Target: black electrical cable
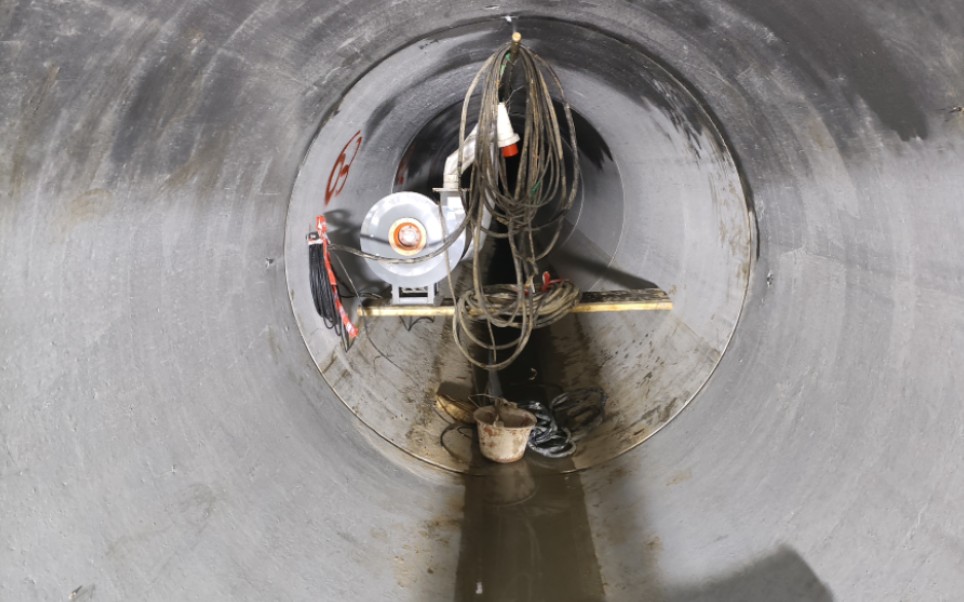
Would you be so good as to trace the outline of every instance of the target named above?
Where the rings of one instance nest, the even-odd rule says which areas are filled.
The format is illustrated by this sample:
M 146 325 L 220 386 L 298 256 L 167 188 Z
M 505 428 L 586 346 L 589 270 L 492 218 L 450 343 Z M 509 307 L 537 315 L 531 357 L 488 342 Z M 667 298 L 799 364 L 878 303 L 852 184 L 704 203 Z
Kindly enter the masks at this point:
M 316 311 L 323 319 L 325 326 L 344 338 L 344 326 L 337 310 L 335 291 L 329 278 L 324 252 L 324 246 L 318 238 L 313 239 L 309 236 L 308 252 L 309 256 L 309 271 L 310 285 L 313 302 Z
M 528 411 L 535 415 L 537 421 L 528 441 L 528 448 L 544 457 L 557 458 L 565 457 L 573 454 L 576 448 L 569 430 L 559 425 L 553 413 L 542 402 L 534 400 L 526 400 L 517 403 L 518 407 Z
M 504 369 L 519 357 L 535 329 L 546 326 L 568 314 L 579 299 L 579 290 L 568 280 L 543 287 L 540 263 L 550 252 L 561 234 L 563 220 L 575 202 L 580 176 L 574 121 L 559 80 L 550 65 L 516 40 L 503 46 L 484 63 L 466 92 L 460 124 L 460 150 L 466 143 L 469 104 L 478 89 L 480 96 L 474 160 L 469 187 L 462 196 L 471 228 L 473 255 L 472 289 L 459 296 L 453 319 L 453 338 L 465 357 L 474 365 L 487 369 Z M 525 124 L 522 135 L 522 147 L 514 178 L 510 178 L 504 156 L 500 153 L 497 126 L 500 101 L 509 101 L 517 92 L 524 107 Z M 506 239 L 512 255 L 515 282 L 508 285 L 485 285 L 482 273 L 482 238 Z M 552 95 L 559 96 L 568 129 L 568 165 L 565 143 Z M 496 328 L 512 328 L 519 332 L 508 342 L 497 342 Z M 485 226 L 488 215 L 502 226 L 498 229 Z M 472 331 L 477 324 L 484 323 L 484 338 Z M 459 152 L 458 172 L 462 171 L 463 154 Z M 508 351 L 508 357 L 498 361 L 498 353 Z M 486 363 L 475 358 L 480 355 L 490 358 Z M 548 212 L 552 215 L 547 219 L 536 219 Z
M 558 458 L 569 456 L 576 452 L 576 443 L 582 439 L 605 418 L 605 405 L 608 399 L 602 388 L 588 387 L 561 393 L 546 404 L 537 400 L 528 400 L 517 402 L 518 407 L 531 412 L 537 417 L 537 423 L 530 436 L 528 444 L 529 449 L 545 457 Z
M 550 402 L 550 409 L 558 422 L 571 432 L 573 441 L 578 442 L 605 419 L 605 407 L 608 397 L 602 389 L 597 387 L 586 387 L 561 393 Z
M 326 327 L 336 332 L 343 340 L 346 350 L 350 349 L 355 335 L 348 332 L 347 328 L 352 328 L 356 334 L 365 325 L 363 316 L 356 329 L 339 310 L 339 305 L 344 310 L 343 302 L 347 299 L 383 299 L 384 295 L 368 291 L 359 291 L 345 266 L 339 258 L 330 254 L 326 258 L 326 245 L 329 251 L 332 244 L 326 242 L 320 233 L 312 232 L 307 236 L 309 252 L 309 278 L 313 304 L 317 313 L 321 316 Z M 347 284 L 340 281 L 339 274 L 329 262 L 332 258 L 337 262 L 341 273 L 347 281 Z M 342 292 L 346 285 L 350 292 Z
M 339 257 L 334 254 L 329 254 L 330 258 L 337 262 L 340 271 L 335 271 L 336 279 L 339 273 L 344 275 L 347 281 L 347 286 L 351 292 L 342 292 L 342 287 L 345 283 L 338 282 L 339 287 L 338 292 L 339 296 L 343 301 L 346 299 L 365 299 L 384 300 L 387 296 L 391 297 L 390 285 L 385 285 L 379 288 L 379 292 L 365 291 L 359 291 L 356 286 L 351 276 L 350 272 Z M 332 243 L 329 242 L 329 250 L 331 250 Z

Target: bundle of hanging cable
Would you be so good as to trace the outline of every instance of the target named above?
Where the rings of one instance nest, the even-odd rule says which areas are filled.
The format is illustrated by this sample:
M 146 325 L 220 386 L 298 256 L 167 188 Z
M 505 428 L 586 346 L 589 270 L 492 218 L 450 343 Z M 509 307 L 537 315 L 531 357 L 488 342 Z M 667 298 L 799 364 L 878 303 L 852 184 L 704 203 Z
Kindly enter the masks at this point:
M 520 356 L 534 329 L 550 325 L 569 313 L 579 298 L 579 291 L 571 282 L 561 281 L 549 286 L 543 285 L 540 265 L 559 239 L 564 219 L 576 200 L 580 178 L 577 144 L 572 114 L 558 77 L 544 60 L 515 40 L 503 46 L 484 63 L 466 93 L 461 116 L 460 147 L 465 144 L 470 102 L 478 89 L 480 103 L 475 156 L 469 187 L 463 195 L 474 250 L 472 288 L 458 297 L 453 322 L 453 336 L 464 356 L 474 365 L 489 369 L 502 369 Z M 505 158 L 498 151 L 497 129 L 498 105 L 501 101 L 513 109 L 524 105 L 524 124 L 520 157 L 514 179 L 509 177 Z M 480 255 L 483 236 L 506 239 L 511 250 L 515 283 L 485 286 Z M 567 125 L 568 141 L 564 139 L 552 96 L 559 98 Z M 508 340 L 497 341 L 495 328 L 509 328 L 519 331 Z M 487 213 L 504 228 L 485 227 Z
M 344 337 L 344 331 L 342 322 L 338 314 L 335 293 L 335 289 L 329 279 L 324 253 L 324 247 L 319 238 L 315 236 L 309 238 L 308 252 L 309 256 L 309 275 L 312 298 L 316 311 L 322 318 L 326 327 L 335 331 L 339 336 Z

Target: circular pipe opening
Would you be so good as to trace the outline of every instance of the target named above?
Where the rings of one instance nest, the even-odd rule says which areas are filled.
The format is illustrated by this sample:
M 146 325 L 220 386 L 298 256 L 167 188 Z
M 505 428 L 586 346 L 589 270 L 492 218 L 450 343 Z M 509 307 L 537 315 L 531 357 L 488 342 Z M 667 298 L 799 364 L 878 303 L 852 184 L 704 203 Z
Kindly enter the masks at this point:
M 641 443 L 674 417 L 695 396 L 715 368 L 737 324 L 749 278 L 753 238 L 748 207 L 735 162 L 710 114 L 684 84 L 639 47 L 576 23 L 528 18 L 523 41 L 547 60 L 558 73 L 574 111 L 584 183 L 559 245 L 549 258 L 558 275 L 574 280 L 582 290 L 640 289 L 654 283 L 668 292 L 674 304 L 673 311 L 572 315 L 541 333 L 533 367 L 544 384 L 562 389 L 602 387 L 609 396 L 605 420 L 582 440 L 567 469 L 579 469 L 603 462 Z M 402 48 L 371 69 L 346 92 L 337 112 L 327 117 L 306 157 L 291 198 L 286 253 L 292 304 L 307 345 L 332 390 L 357 416 L 387 440 L 422 460 L 453 470 L 469 471 L 470 443 L 460 437 L 439 438 L 448 424 L 433 405 L 437 390 L 465 399 L 476 390 L 477 376 L 453 345 L 449 320 L 438 318 L 413 324 L 393 317 L 367 321 L 355 346 L 347 354 L 336 336 L 320 327 L 308 293 L 304 232 L 318 213 L 327 214 L 332 239 L 357 246 L 360 223 L 373 204 L 391 192 L 414 191 L 430 196 L 440 183 L 444 158 L 457 147 L 462 98 L 477 68 L 512 31 L 492 22 L 464 26 Z M 360 296 L 382 292 L 386 286 L 361 260 L 345 255 L 341 259 Z M 336 167 L 340 178 L 337 195 L 320 194 Z

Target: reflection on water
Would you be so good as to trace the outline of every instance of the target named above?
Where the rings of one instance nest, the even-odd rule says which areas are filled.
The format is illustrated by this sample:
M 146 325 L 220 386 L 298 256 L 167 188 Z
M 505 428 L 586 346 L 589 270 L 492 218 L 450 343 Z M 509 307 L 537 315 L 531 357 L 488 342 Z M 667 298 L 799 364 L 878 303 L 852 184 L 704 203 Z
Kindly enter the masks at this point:
M 513 464 L 479 463 L 478 474 L 466 476 L 465 514 L 456 587 L 456 600 L 526 601 L 601 600 L 604 594 L 588 520 L 579 474 L 550 472 L 524 460 Z
M 482 458 L 477 441 L 472 442 L 472 470 L 465 476 L 465 501 L 460 556 L 456 580 L 456 601 L 530 601 L 603 600 L 604 592 L 589 523 L 580 475 L 569 472 L 574 467 L 569 459 L 545 460 L 528 451 L 522 461 L 510 464 L 496 464 Z M 537 330 L 519 360 L 501 372 L 479 371 L 476 381 L 483 392 L 508 399 L 545 399 L 546 388 L 536 377 L 547 358 L 543 353 L 545 332 Z

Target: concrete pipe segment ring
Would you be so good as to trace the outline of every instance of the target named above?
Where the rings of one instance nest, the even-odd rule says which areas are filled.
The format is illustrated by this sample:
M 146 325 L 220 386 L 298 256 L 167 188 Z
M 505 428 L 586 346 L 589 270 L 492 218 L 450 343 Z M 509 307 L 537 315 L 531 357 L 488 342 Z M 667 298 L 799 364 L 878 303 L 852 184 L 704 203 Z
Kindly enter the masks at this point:
M 12 1 L 0 7 L 0 129 L 5 152 L 0 163 L 0 600 L 952 600 L 964 593 L 964 477 L 956 467 L 964 453 L 961 358 L 964 347 L 964 274 L 961 152 L 964 148 L 964 6 L 954 0 L 921 3 L 812 0 L 663 2 L 251 2 L 78 2 Z M 349 237 L 373 203 L 393 191 L 429 194 L 456 139 L 458 105 L 475 68 L 514 31 L 557 68 L 575 112 L 585 184 L 552 263 L 586 289 L 627 288 L 649 280 L 671 294 L 673 312 L 580 317 L 552 327 L 545 378 L 567 387 L 602 386 L 610 396 L 609 414 L 563 471 L 539 462 L 478 468 L 465 450 L 442 448 L 431 397 L 443 382 L 470 389 L 472 377 L 449 342 L 445 319 L 404 328 L 397 320 L 371 321 L 348 354 L 311 309 L 304 238 L 316 214 L 327 212 L 334 237 Z M 375 280 L 358 265 L 360 287 Z

